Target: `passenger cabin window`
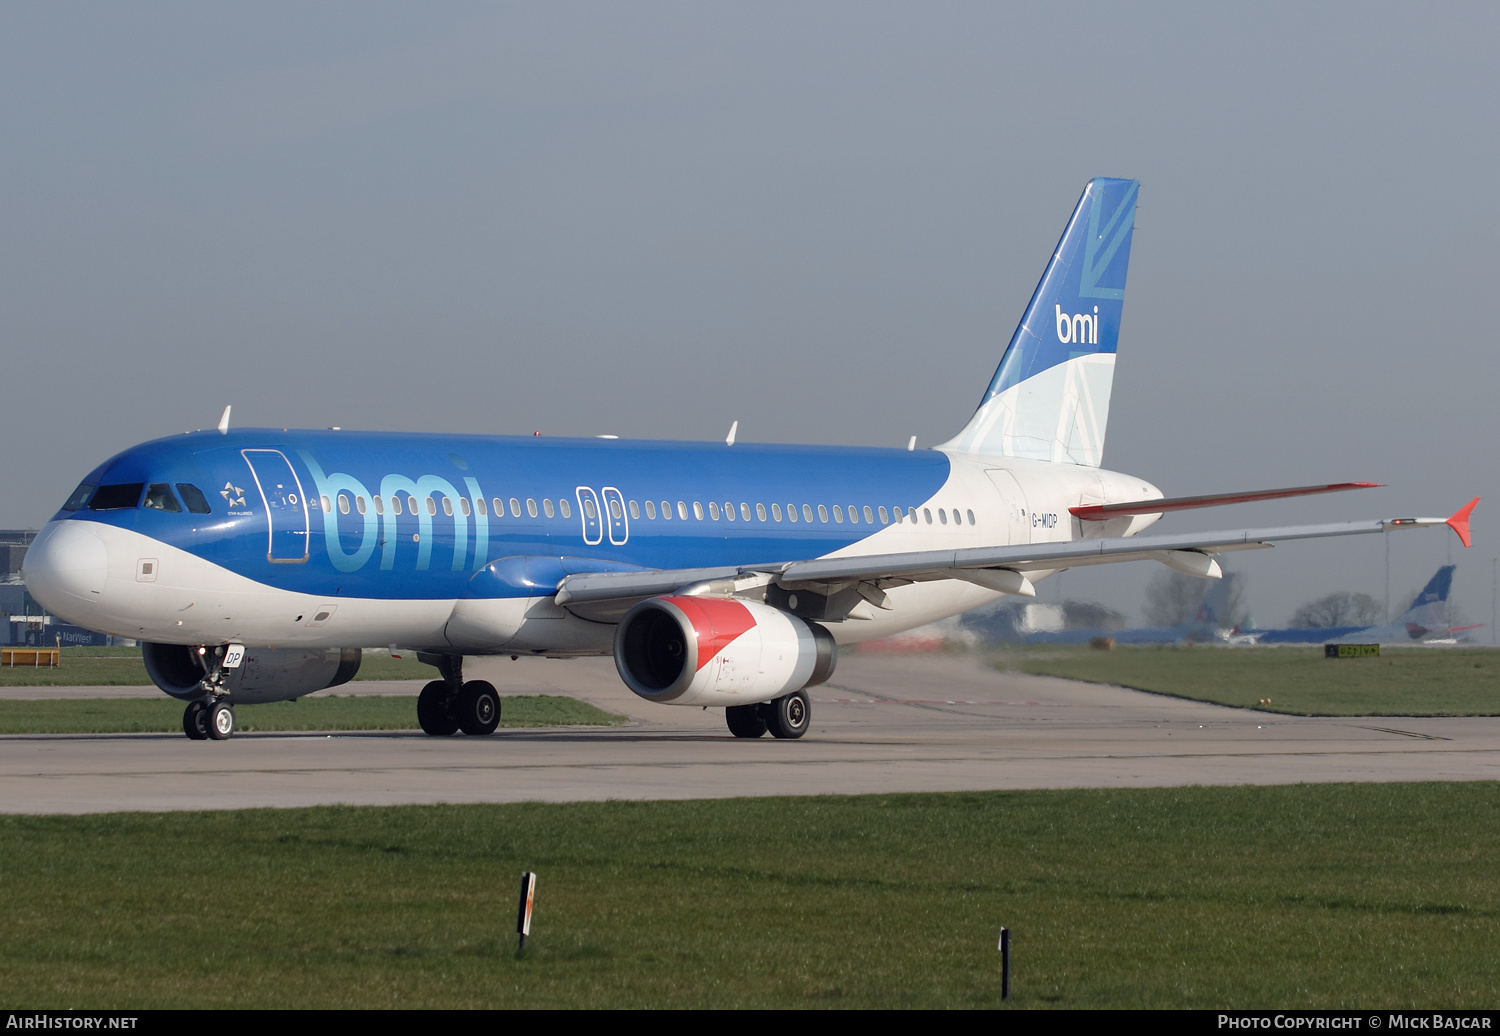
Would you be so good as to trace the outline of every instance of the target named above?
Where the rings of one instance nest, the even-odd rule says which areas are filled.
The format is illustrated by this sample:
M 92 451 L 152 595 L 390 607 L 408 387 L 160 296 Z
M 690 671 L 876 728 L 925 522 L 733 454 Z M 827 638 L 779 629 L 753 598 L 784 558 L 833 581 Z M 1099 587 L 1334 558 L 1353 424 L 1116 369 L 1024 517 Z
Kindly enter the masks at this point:
M 653 501 L 647 500 L 645 503 L 645 511 L 648 518 L 654 520 L 656 517 L 656 509 Z
M 445 516 L 451 517 L 453 514 L 453 507 L 452 500 L 445 496 L 442 499 L 442 506 Z
M 692 505 L 695 518 L 700 521 L 704 519 L 704 510 L 702 504 L 696 500 Z
M 801 509 L 804 520 L 810 524 L 813 520 L 813 515 L 811 507 L 807 504 L 803 504 Z M 826 522 L 826 513 L 824 519 Z
M 374 496 L 373 501 L 375 513 L 378 515 L 384 515 L 385 510 L 383 498 L 379 496 Z
M 429 516 L 435 516 L 437 510 L 435 500 L 429 496 L 425 498 L 425 508 Z M 447 503 L 446 497 L 444 502 Z
M 842 524 L 844 520 L 844 517 L 842 509 L 839 505 L 834 505 L 832 510 L 836 523 Z
M 819 504 L 817 510 L 820 522 L 827 523 L 828 519 L 828 512 L 825 505 Z
M 717 503 L 711 501 L 708 506 L 709 513 L 711 518 L 716 521 L 719 520 L 720 516 L 719 509 Z M 699 519 L 703 516 L 699 513 Z
M 212 514 L 211 508 L 205 496 L 199 488 L 192 484 L 178 483 L 176 487 L 189 512 L 195 514 Z
M 756 511 L 757 519 L 761 522 L 765 522 L 767 519 L 767 512 L 764 503 L 756 503 Z
M 558 503 L 560 510 L 561 516 L 566 519 L 571 517 L 571 507 L 569 501 L 565 498 L 560 498 Z
M 680 520 L 686 520 L 688 516 L 688 512 L 686 504 L 684 501 L 679 500 L 677 503 L 677 510 Z
M 461 498 L 459 502 L 460 510 L 463 516 L 467 518 L 471 515 L 471 509 L 469 501 L 467 498 Z M 363 512 L 363 508 L 361 508 L 361 512 Z
M 975 514 L 971 509 L 967 511 L 968 522 L 971 526 L 976 524 Z
M 518 498 L 510 498 L 509 503 L 511 515 L 514 517 L 520 517 L 520 504 Z
M 526 505 L 528 516 L 534 518 L 538 516 L 538 508 L 534 498 L 527 498 Z
M 547 518 L 553 518 L 555 514 L 555 510 L 553 502 L 550 498 L 542 501 L 543 512 Z
M 134 508 L 139 504 L 144 486 L 143 482 L 126 484 L 102 485 L 94 493 L 89 504 L 89 509 L 95 511 Z
M 146 508 L 173 513 L 180 513 L 182 509 L 175 496 L 167 484 L 151 484 L 147 490 L 144 502 Z
M 884 525 L 889 524 L 889 517 L 888 512 L 885 506 L 878 506 L 878 512 L 881 524 Z
M 75 511 L 81 509 L 88 500 L 95 487 L 89 484 L 85 483 L 78 486 L 63 505 L 62 509 L 68 511 Z
M 783 516 L 780 504 L 778 503 L 773 503 L 771 506 L 772 515 L 775 521 L 779 523 L 783 520 Z
M 348 496 L 344 493 L 340 493 L 337 498 L 339 513 L 346 515 L 350 512 L 350 505 Z
M 501 498 L 497 497 L 492 500 L 493 512 L 496 517 L 503 517 L 505 513 L 505 509 L 504 504 Z
M 329 497 L 325 494 L 321 496 L 320 501 L 321 510 L 325 513 L 332 513 L 332 504 Z
M 867 504 L 862 507 L 865 521 L 868 524 L 874 524 L 874 517 L 871 509 Z
M 640 508 L 635 500 L 631 500 L 629 503 L 629 512 L 632 520 L 639 520 L 640 516 Z

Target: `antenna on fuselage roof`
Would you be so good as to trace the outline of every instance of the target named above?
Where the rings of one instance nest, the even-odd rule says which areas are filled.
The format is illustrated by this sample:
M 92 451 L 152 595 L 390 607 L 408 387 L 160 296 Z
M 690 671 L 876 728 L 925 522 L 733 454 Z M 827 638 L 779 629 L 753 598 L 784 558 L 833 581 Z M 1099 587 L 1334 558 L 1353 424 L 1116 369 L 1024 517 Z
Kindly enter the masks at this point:
M 909 440 L 907 447 L 907 451 L 914 451 L 917 437 L 916 435 L 912 435 Z
M 726 445 L 732 446 L 734 444 L 737 432 L 738 423 L 737 419 L 733 422 L 726 438 Z
M 232 406 L 227 404 L 217 425 L 217 430 L 222 434 L 227 434 L 229 427 L 230 417 Z

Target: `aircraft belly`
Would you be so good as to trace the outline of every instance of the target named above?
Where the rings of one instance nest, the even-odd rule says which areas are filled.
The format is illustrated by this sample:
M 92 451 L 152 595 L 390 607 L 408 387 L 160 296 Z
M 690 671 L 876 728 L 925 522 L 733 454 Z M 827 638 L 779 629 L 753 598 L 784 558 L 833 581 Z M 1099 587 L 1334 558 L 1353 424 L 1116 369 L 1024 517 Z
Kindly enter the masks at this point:
M 961 580 L 933 580 L 893 588 L 886 591 L 890 611 L 872 608 L 861 610 L 860 614 L 874 613 L 868 620 L 852 619 L 826 625 L 838 645 L 853 644 L 898 633 L 979 607 L 1002 598 L 1004 594 Z

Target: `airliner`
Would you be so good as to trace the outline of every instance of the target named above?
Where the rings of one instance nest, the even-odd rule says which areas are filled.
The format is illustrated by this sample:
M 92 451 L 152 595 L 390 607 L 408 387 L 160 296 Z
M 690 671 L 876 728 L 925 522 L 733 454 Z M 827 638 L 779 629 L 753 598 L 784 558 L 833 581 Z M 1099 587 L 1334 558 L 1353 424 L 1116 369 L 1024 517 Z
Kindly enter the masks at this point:
M 91 471 L 34 540 L 22 567 L 28 590 L 57 617 L 141 643 L 150 679 L 186 704 L 182 727 L 189 738 L 223 740 L 234 734 L 236 705 L 293 699 L 352 679 L 366 647 L 406 649 L 438 671 L 416 699 L 416 721 L 428 735 L 490 735 L 499 723 L 502 702 L 491 683 L 463 678 L 466 655 L 612 656 L 624 684 L 647 701 L 723 709 L 734 737 L 800 738 L 811 723 L 809 688 L 830 677 L 840 646 L 889 635 L 1013 595 L 1034 596 L 1036 582 L 1071 566 L 1151 559 L 1200 578 L 1219 577 L 1218 554 L 1288 541 L 1449 524 L 1467 544 L 1470 504 L 1450 518 L 1411 518 L 1176 535 L 1138 535 L 1169 511 L 1356 488 L 1360 483 L 1169 499 L 1144 479 L 1100 468 L 1139 188 L 1135 180 L 1097 178 L 1088 183 L 976 410 L 954 438 L 930 450 L 755 444 L 727 440 L 711 443 L 230 428 L 228 408 L 217 428 L 155 440 L 124 451 Z
M 1415 644 L 1440 642 L 1451 643 L 1456 634 L 1480 628 L 1478 625 L 1450 626 L 1448 603 L 1455 565 L 1441 566 L 1404 613 L 1392 623 L 1362 626 L 1317 627 L 1243 631 L 1236 639 L 1240 642 L 1260 645 L 1348 643 Z

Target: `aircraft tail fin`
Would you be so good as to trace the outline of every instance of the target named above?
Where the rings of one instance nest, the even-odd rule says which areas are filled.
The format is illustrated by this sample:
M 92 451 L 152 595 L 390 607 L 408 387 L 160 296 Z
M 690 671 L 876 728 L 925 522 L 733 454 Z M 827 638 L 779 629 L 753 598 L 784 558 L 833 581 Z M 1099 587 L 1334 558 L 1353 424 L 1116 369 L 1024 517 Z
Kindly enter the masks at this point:
M 1098 467 L 1101 462 L 1139 185 L 1135 180 L 1096 178 L 1087 184 L 975 415 L 956 437 L 938 447 L 952 452 L 1028 458 Z
M 1416 626 L 1426 629 L 1446 627 L 1448 619 L 1448 601 L 1455 565 L 1446 565 L 1439 568 L 1430 581 L 1416 597 L 1398 621 L 1410 627 Z

